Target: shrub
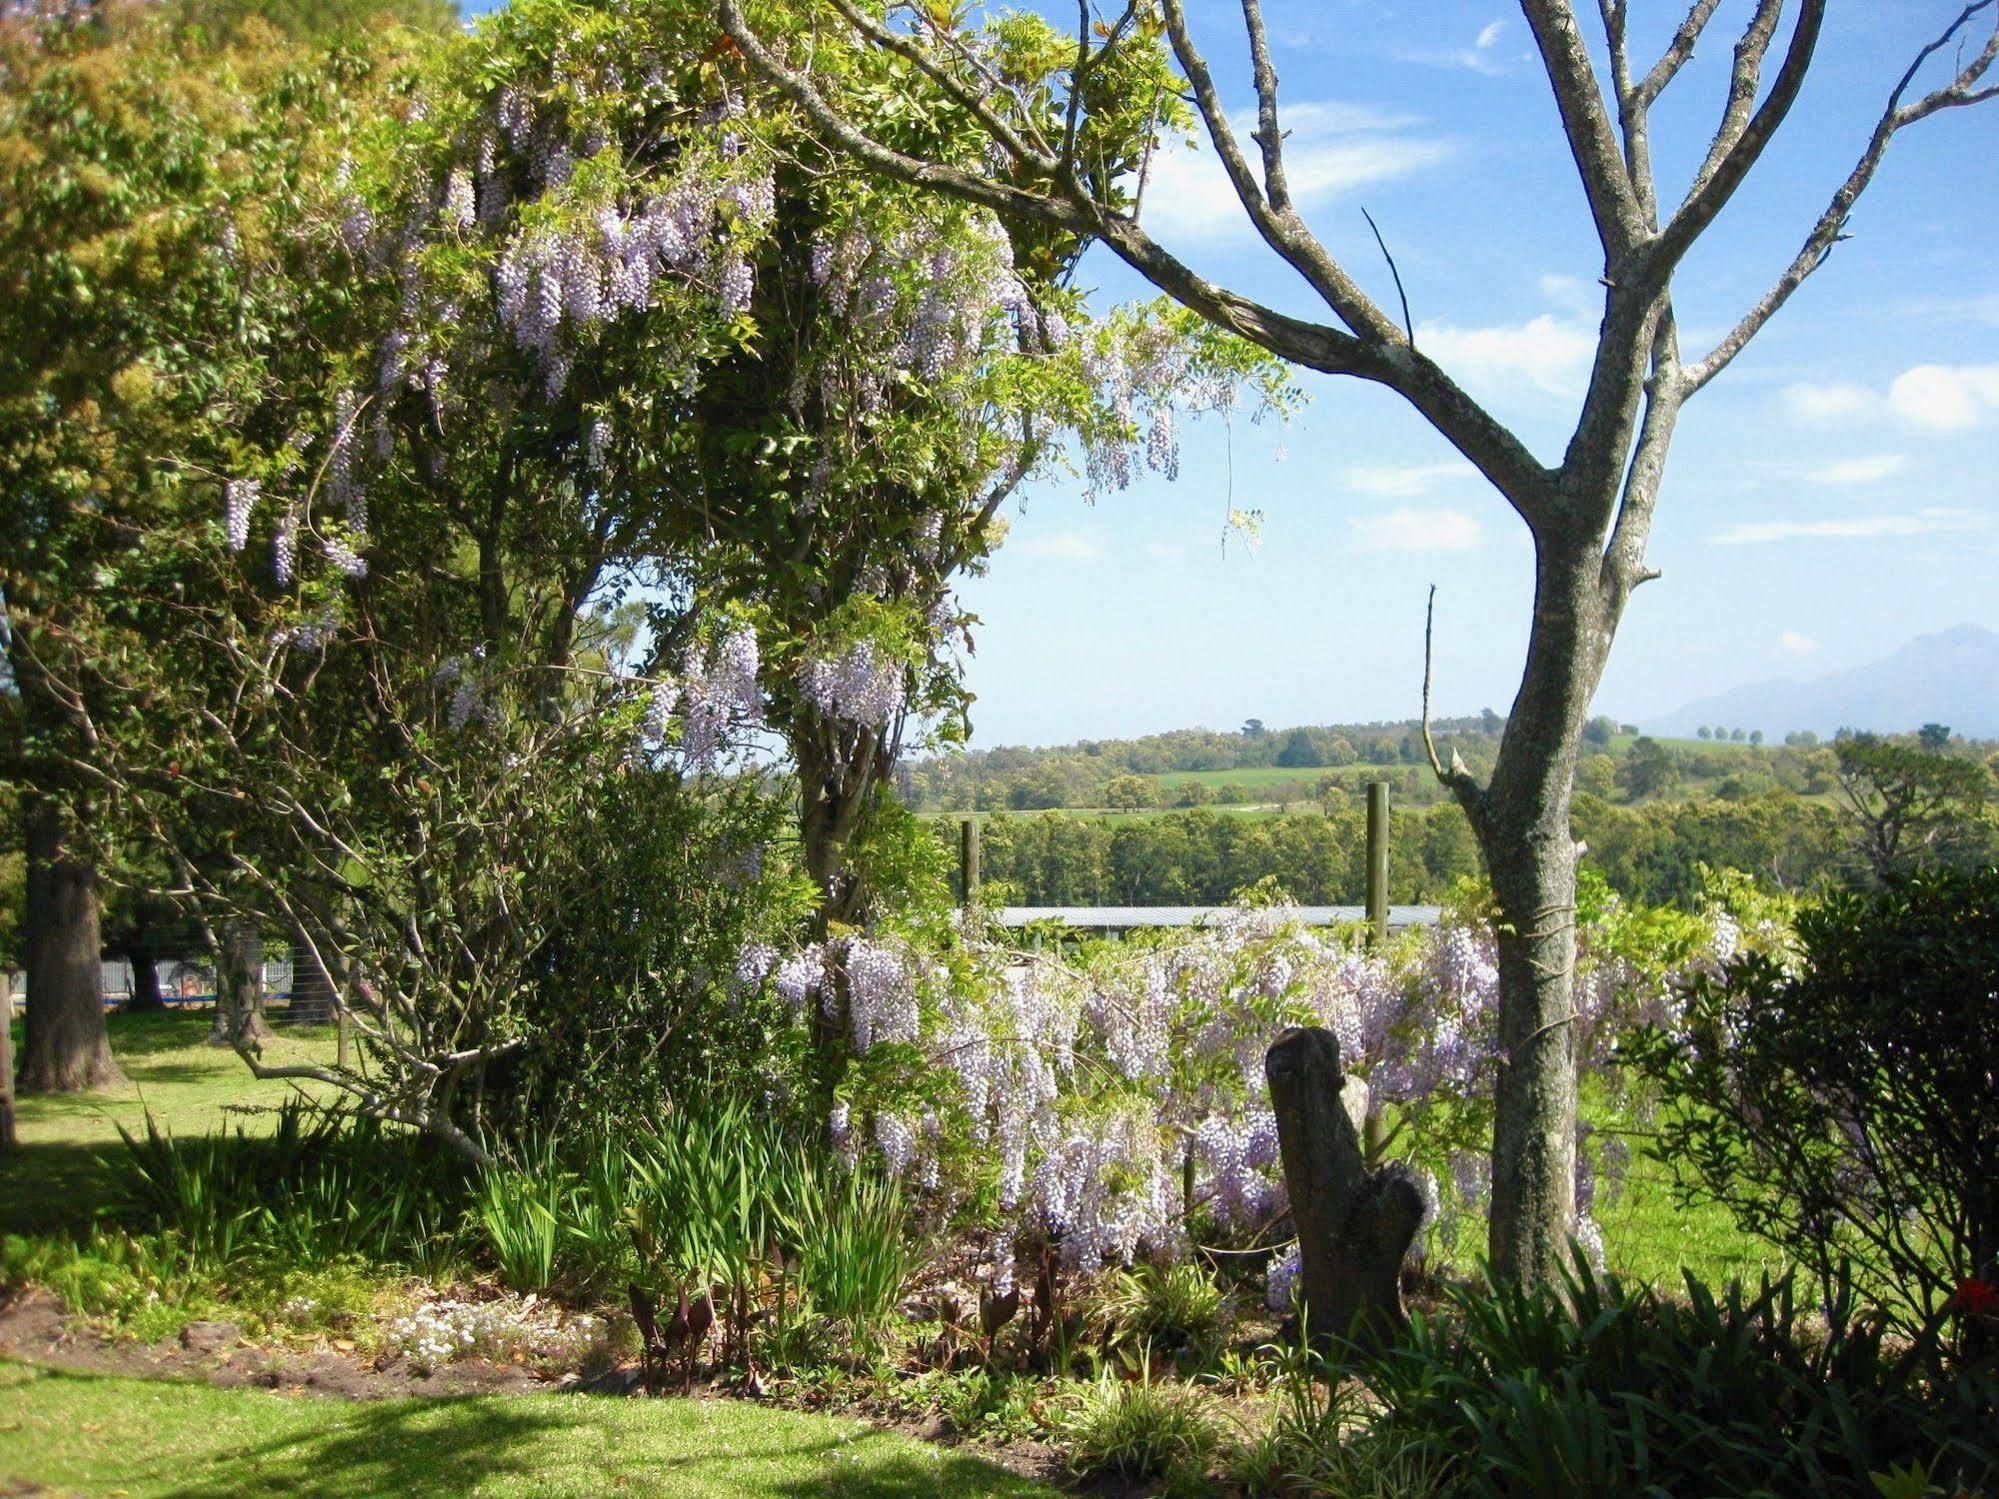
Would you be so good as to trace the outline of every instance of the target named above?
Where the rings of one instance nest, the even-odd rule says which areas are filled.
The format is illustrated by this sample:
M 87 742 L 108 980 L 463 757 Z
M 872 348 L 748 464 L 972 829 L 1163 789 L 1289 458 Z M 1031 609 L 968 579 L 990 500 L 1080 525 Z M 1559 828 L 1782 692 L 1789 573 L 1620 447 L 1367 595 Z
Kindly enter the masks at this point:
M 1445 1319 L 1416 1321 L 1405 1344 L 1362 1366 L 1361 1381 L 1381 1413 L 1352 1443 L 1368 1464 L 1436 1475 L 1452 1494 L 1647 1493 L 1774 1496 L 1872 1493 L 1871 1475 L 1921 1466 L 1933 1483 L 1975 1492 L 1999 1478 L 1999 1368 L 1966 1364 L 1947 1380 L 1918 1379 L 1916 1359 L 1884 1340 L 1882 1326 L 1835 1315 L 1831 1332 L 1796 1304 L 1791 1277 L 1764 1283 L 1753 1296 L 1734 1286 L 1720 1299 L 1689 1275 L 1684 1302 L 1594 1277 L 1580 1256 L 1562 1294 L 1452 1290 Z
M 1113 1342 L 1119 1346 L 1149 1349 L 1153 1355 L 1168 1356 L 1197 1367 L 1211 1361 L 1225 1334 L 1229 1308 L 1226 1294 L 1201 1265 L 1189 1262 L 1162 1269 L 1148 1265 L 1118 1275 L 1112 1283 L 1106 1308 L 1113 1325 Z
M 1191 1391 L 1180 1384 L 1127 1381 L 1105 1373 L 1080 1396 L 1060 1428 L 1070 1451 L 1070 1465 L 1081 1474 L 1112 1474 L 1131 1480 L 1172 1477 L 1185 1481 L 1199 1479 L 1217 1450 L 1220 1434 Z
M 1868 1288 L 1909 1331 L 1940 1326 L 1959 1287 L 1974 1277 L 1999 1286 L 1999 1089 L 1999 870 L 1973 874 L 1923 873 L 1871 894 L 1838 894 L 1800 913 L 1796 923 L 1805 963 L 1795 975 L 1768 957 L 1748 954 L 1693 986 L 1682 1031 L 1647 1035 L 1629 1050 L 1669 1104 L 1655 1147 L 1685 1198 L 1724 1203 L 1744 1229 L 1777 1244 L 1833 1286 L 1850 1256 Z

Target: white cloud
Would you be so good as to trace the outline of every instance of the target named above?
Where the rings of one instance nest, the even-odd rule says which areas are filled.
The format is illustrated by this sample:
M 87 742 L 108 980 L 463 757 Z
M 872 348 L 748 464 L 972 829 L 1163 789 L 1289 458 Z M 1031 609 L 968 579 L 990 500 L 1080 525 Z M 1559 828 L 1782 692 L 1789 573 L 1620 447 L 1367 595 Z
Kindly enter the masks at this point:
M 1955 431 L 1973 427 L 1992 414 L 1999 414 L 1999 363 L 1973 366 L 1921 365 L 1900 374 L 1889 387 L 1887 401 L 1890 410 L 1906 423 L 1932 430 Z
M 1804 425 L 1830 425 L 1888 414 L 1904 425 L 1937 433 L 1968 430 L 1999 414 L 1999 363 L 1979 365 L 1917 365 L 1896 376 L 1884 393 L 1856 382 L 1798 383 L 1785 388 L 1782 398 L 1791 417 Z
M 1788 413 L 1797 421 L 1810 425 L 1831 424 L 1871 414 L 1878 403 L 1877 395 L 1867 386 L 1852 382 L 1815 383 L 1801 382 L 1786 387 L 1781 394 Z
M 1355 188 L 1406 176 L 1448 158 L 1449 144 L 1412 133 L 1416 121 L 1336 101 L 1305 101 L 1284 106 L 1286 176 L 1294 203 L 1304 215 Z M 1257 236 L 1204 132 L 1197 131 L 1197 140 L 1163 148 L 1152 162 L 1140 217 L 1148 231 L 1166 243 L 1185 238 L 1213 244 L 1254 240 Z M 1249 138 L 1255 121 L 1246 115 L 1231 120 L 1242 147 L 1260 173 L 1260 159 Z
M 1367 494 L 1386 497 L 1408 497 L 1426 493 L 1441 482 L 1473 475 L 1477 472 L 1460 460 L 1436 463 L 1400 465 L 1387 464 L 1354 466 L 1345 471 L 1344 480 L 1347 487 Z
M 1063 531 L 1050 534 L 1026 537 L 1014 544 L 1013 550 L 1025 555 L 1055 560 L 1084 562 L 1099 561 L 1106 555 L 1105 548 L 1097 539 L 1076 531 Z
M 1928 508 L 1909 514 L 1868 516 L 1834 520 L 1743 522 L 1729 526 L 1709 537 L 1710 542 L 1726 545 L 1771 543 L 1796 539 L 1873 539 L 1983 530 L 1990 524 L 1989 516 L 1965 509 Z
M 1464 328 L 1441 322 L 1421 322 L 1416 329 L 1416 345 L 1454 377 L 1471 384 L 1496 385 L 1524 380 L 1550 395 L 1573 395 L 1581 392 L 1597 345 L 1595 332 L 1585 324 L 1542 314 L 1522 324 Z
M 1485 532 L 1476 518 L 1459 510 L 1401 508 L 1373 516 L 1358 518 L 1350 522 L 1359 548 L 1372 551 L 1449 551 L 1473 549 L 1483 544 Z
M 1395 54 L 1400 61 L 1435 66 L 1463 69 L 1493 77 L 1511 70 L 1516 59 L 1502 56 L 1496 49 L 1505 29 L 1505 20 L 1493 20 L 1479 31 L 1471 47 L 1455 47 L 1404 49 Z
M 1863 485 L 1878 482 L 1901 472 L 1906 466 L 1906 459 L 1900 454 L 1883 454 L 1832 460 L 1805 468 L 1799 476 L 1807 482 L 1820 485 Z
M 1781 655 L 1797 658 L 1808 656 L 1817 650 L 1817 642 L 1812 638 L 1800 632 L 1788 630 L 1779 635 L 1776 646 L 1777 652 Z

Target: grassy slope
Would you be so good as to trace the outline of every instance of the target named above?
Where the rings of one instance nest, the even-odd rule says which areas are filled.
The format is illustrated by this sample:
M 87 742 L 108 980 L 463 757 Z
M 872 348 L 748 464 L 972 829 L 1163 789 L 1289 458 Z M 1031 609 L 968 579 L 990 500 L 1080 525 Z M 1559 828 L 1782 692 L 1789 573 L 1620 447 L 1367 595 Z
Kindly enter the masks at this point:
M 609 1493 L 730 1496 L 827 1495 L 882 1496 L 1038 1495 L 1050 1491 L 977 1460 L 847 1421 L 727 1401 L 615 1399 L 572 1395 L 495 1396 L 350 1402 L 176 1383 L 76 1375 L 0 1363 L 0 1492 L 33 1492 L 35 1484 L 83 1494 L 143 1496 L 286 1494 L 344 1499 L 367 1494 L 596 1495 Z
M 40 1232 L 85 1224 L 107 1195 L 107 1180 L 99 1158 L 119 1148 L 117 1125 L 139 1130 L 146 1110 L 175 1134 L 194 1134 L 229 1127 L 259 1128 L 260 1116 L 228 1111 L 274 1107 L 293 1091 L 292 1084 L 256 1080 L 232 1050 L 205 1045 L 211 1022 L 207 1014 L 176 1011 L 158 1015 L 108 1017 L 112 1046 L 132 1085 L 112 1092 L 57 1096 L 22 1096 L 17 1103 L 22 1150 L 19 1159 L 0 1167 L 0 1233 Z M 333 1032 L 281 1030 L 264 1054 L 270 1065 L 332 1056 Z M 21 1043 L 16 1021 L 16 1054 Z

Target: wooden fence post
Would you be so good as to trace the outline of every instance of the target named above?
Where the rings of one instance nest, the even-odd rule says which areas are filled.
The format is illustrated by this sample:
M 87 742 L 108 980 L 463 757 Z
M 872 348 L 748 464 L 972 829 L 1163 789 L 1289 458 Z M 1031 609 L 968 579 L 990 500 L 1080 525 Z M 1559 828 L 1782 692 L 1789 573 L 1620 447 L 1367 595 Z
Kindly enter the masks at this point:
M 1373 942 L 1384 943 L 1389 933 L 1388 902 L 1389 788 L 1388 782 L 1376 780 L 1368 783 L 1366 837 L 1366 909 Z
M 960 853 L 961 903 L 968 906 L 973 902 L 980 883 L 980 833 L 977 815 L 971 814 L 962 819 L 960 829 Z

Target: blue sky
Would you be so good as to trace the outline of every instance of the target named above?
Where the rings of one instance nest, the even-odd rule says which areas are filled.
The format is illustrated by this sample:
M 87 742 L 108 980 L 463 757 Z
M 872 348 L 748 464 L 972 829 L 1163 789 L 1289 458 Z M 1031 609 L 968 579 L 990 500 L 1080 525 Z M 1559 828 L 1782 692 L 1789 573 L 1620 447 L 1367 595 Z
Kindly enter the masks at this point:
M 1438 584 L 1437 710 L 1506 709 L 1521 669 L 1532 560 L 1523 529 L 1498 497 L 1398 399 L 1358 382 L 1306 377 L 1311 403 L 1287 428 L 1199 426 L 1187 433 L 1178 483 L 1152 477 L 1088 507 L 1077 483 L 1049 482 L 1015 508 L 1010 543 L 962 596 L 983 620 L 969 667 L 977 745 L 1055 742 L 1169 729 L 1407 717 L 1419 709 L 1424 595 Z M 1686 409 L 1649 552 L 1663 576 L 1634 597 L 1597 702 L 1602 710 L 1640 721 L 1698 695 L 1775 676 L 1814 676 L 1875 658 L 1915 635 L 1969 620 L 1998 629 L 1999 457 L 1999 102 L 1922 121 L 1899 136 L 1839 250 L 1740 359 Z M 1285 100 L 1293 191 L 1320 237 L 1387 304 L 1394 290 L 1359 209 L 1378 220 L 1406 281 L 1420 343 L 1550 460 L 1567 440 L 1598 314 L 1599 255 L 1547 88 L 1518 9 L 1500 0 L 1265 0 Z M 1854 160 L 1902 67 L 1958 10 L 1958 0 L 1858 0 L 1833 6 L 1805 94 L 1753 179 L 1683 267 L 1676 303 L 1688 357 L 1698 356 L 1773 281 Z M 1153 234 L 1214 278 L 1303 316 L 1324 316 L 1307 289 L 1257 242 L 1210 160 L 1192 150 L 1163 159 L 1145 213 Z M 1670 206 L 1708 140 L 1748 0 L 1726 0 L 1697 56 L 1653 115 L 1661 198 Z M 1193 27 L 1232 109 L 1252 102 L 1235 0 L 1188 0 Z M 1649 65 L 1685 3 L 1636 0 L 1632 52 Z M 1102 253 L 1083 277 L 1105 304 L 1151 291 Z M 1230 504 L 1264 511 L 1262 548 L 1222 547 Z
M 1520 671 L 1532 587 L 1526 534 L 1499 498 L 1402 402 L 1359 382 L 1308 377 L 1311 404 L 1287 428 L 1192 429 L 1177 484 L 1152 478 L 1086 507 L 1076 485 L 1049 484 L 1025 500 L 1006 549 L 963 596 L 984 621 L 970 668 L 977 745 L 1050 742 L 1175 728 L 1406 717 L 1419 708 L 1424 595 L 1436 582 L 1438 711 L 1506 710 Z M 1829 672 L 1879 656 L 1914 635 L 1968 620 L 1998 628 L 1999 270 L 1992 255 L 1999 197 L 1999 103 L 1929 119 L 1899 137 L 1842 246 L 1745 355 L 1687 408 L 1650 550 L 1664 576 L 1634 597 L 1597 702 L 1634 719 L 1740 682 Z M 1292 182 L 1316 184 L 1303 208 L 1325 242 L 1386 302 L 1394 291 L 1359 209 L 1380 222 L 1407 285 L 1420 342 L 1550 459 L 1567 438 L 1596 324 L 1599 256 L 1546 86 L 1516 8 L 1445 0 L 1272 0 L 1268 13 L 1288 110 Z M 1835 6 L 1806 95 L 1755 177 L 1684 268 L 1676 301 L 1689 355 L 1698 353 L 1773 281 L 1857 154 L 1899 70 L 1958 7 L 1929 0 Z M 1318 315 L 1310 293 L 1257 243 L 1211 164 L 1188 153 L 1156 181 L 1146 218 L 1155 235 L 1225 283 L 1304 315 Z M 1708 138 L 1743 0 L 1733 0 L 1654 119 L 1662 198 L 1670 203 Z M 1250 103 L 1239 6 L 1214 0 L 1190 6 L 1197 34 L 1234 108 Z M 1637 3 L 1634 52 L 1650 61 L 1679 5 Z M 1221 545 L 1230 503 L 1265 512 L 1261 550 Z M 1104 255 L 1086 267 L 1106 301 L 1145 293 L 1135 277 Z

